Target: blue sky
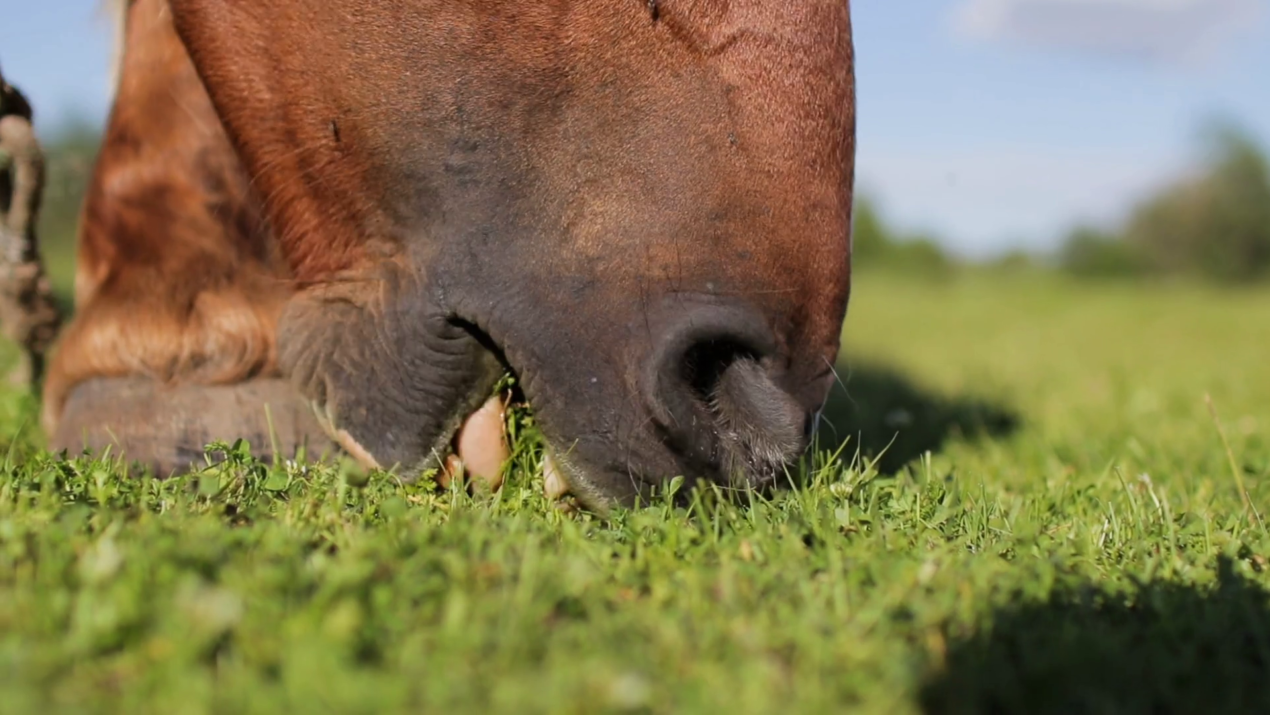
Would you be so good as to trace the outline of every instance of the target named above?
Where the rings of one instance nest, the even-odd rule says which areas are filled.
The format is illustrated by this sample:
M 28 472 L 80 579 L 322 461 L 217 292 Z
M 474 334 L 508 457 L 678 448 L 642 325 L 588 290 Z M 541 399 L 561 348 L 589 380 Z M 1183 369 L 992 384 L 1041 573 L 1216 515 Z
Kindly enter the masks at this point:
M 906 228 L 931 232 L 950 248 L 965 255 L 985 255 L 1016 247 L 1047 249 L 1076 221 L 1115 221 L 1137 199 L 1195 164 L 1199 130 L 1210 117 L 1236 120 L 1270 146 L 1270 0 L 854 0 L 859 87 L 859 186 L 879 201 L 888 216 Z M 0 0 L 0 67 L 34 100 L 45 133 L 76 111 L 100 122 L 108 108 L 107 63 L 111 33 L 94 0 Z

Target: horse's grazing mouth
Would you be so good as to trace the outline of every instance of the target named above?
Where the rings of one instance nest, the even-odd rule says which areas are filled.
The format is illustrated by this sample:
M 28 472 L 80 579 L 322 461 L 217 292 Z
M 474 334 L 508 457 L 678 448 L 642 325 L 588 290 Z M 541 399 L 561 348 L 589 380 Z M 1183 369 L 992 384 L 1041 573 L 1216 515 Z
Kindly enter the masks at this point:
M 820 404 L 807 405 L 781 384 L 773 335 L 758 316 L 739 303 L 710 297 L 680 295 L 673 317 L 661 323 L 646 315 L 652 349 L 647 360 L 633 364 L 642 420 L 651 425 L 657 446 L 674 454 L 677 475 L 737 488 L 771 487 L 808 445 Z M 546 495 L 555 501 L 571 496 L 589 508 L 604 512 L 617 490 L 612 483 L 624 479 L 636 494 L 665 477 L 641 472 L 639 460 L 610 459 L 597 466 L 594 455 L 575 455 L 571 445 L 552 442 L 552 434 L 548 436 L 542 466 Z M 510 392 L 493 395 L 461 421 L 441 461 L 444 482 L 460 471 L 495 488 L 501 485 L 510 452 L 505 429 Z M 502 351 L 473 327 L 502 365 L 511 370 Z M 543 388 L 532 384 L 523 400 Z
M 496 491 L 502 487 L 510 469 L 511 446 L 507 429 L 507 411 L 512 398 L 509 391 L 492 396 L 475 411 L 465 417 L 447 452 L 443 457 L 437 480 L 439 486 L 447 489 L 454 480 L 464 480 L 467 484 L 478 483 L 485 489 Z M 551 446 L 545 446 L 541 467 L 544 495 L 548 501 L 568 511 L 579 502 L 597 511 L 603 511 L 607 506 L 600 495 L 592 495 L 590 490 L 576 490 L 585 497 L 575 502 L 573 483 L 587 483 L 580 476 L 566 472 L 567 461 L 560 458 Z

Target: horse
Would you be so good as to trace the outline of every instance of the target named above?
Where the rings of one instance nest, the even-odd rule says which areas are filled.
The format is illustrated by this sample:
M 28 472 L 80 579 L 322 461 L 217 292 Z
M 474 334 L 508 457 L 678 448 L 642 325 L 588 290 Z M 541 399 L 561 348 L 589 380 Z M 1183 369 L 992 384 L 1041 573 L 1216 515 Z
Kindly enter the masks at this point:
M 81 215 L 73 319 L 57 343 L 43 392 L 43 424 L 55 449 L 111 444 L 162 472 L 180 471 L 214 438 L 244 436 L 273 454 L 328 448 L 410 479 L 433 469 L 497 482 L 508 452 L 497 385 L 511 373 L 543 434 L 548 489 L 600 511 L 648 496 L 672 478 L 746 488 L 770 486 L 805 452 L 831 385 L 850 293 L 856 107 L 851 14 L 848 0 L 259 0 L 115 0 L 119 47 L 113 104 Z

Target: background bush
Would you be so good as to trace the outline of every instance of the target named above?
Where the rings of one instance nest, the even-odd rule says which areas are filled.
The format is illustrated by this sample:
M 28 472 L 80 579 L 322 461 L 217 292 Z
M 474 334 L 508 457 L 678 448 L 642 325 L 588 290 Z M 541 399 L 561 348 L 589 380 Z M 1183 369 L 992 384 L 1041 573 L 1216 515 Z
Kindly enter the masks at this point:
M 1085 276 L 1120 276 L 1137 275 L 1194 277 L 1229 284 L 1243 284 L 1265 280 L 1270 274 L 1270 165 L 1265 152 L 1251 136 L 1231 124 L 1217 125 L 1208 132 L 1205 159 L 1198 172 L 1174 182 L 1136 206 L 1123 226 L 1108 232 L 1083 226 L 1069 234 L 1058 261 L 1070 273 Z
M 937 276 L 950 274 L 956 263 L 940 246 L 936 238 L 926 234 L 903 234 L 887 224 L 876 201 L 866 194 L 860 193 L 856 196 L 853 211 L 853 265 L 858 268 L 878 268 Z
M 46 186 L 39 226 L 41 247 L 50 277 L 59 300 L 69 304 L 73 290 L 76 231 L 80 209 L 89 181 L 100 142 L 100 131 L 93 125 L 83 121 L 73 121 L 63 124 L 48 133 L 40 132 L 46 159 Z

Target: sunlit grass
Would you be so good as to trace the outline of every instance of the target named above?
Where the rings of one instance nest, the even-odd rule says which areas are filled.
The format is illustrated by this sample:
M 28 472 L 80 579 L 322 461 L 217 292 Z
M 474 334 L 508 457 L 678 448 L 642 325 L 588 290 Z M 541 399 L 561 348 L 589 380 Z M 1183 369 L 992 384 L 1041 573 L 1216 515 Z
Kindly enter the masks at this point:
M 0 425 L 7 436 L 0 488 L 0 695 L 4 712 L 815 712 L 1232 713 L 1270 710 L 1270 534 L 1263 520 L 1270 508 L 1270 293 L 1072 283 L 1044 276 L 970 276 L 929 283 L 865 274 L 856 281 L 832 429 L 799 475 L 803 485 L 768 498 L 721 499 L 710 493 L 654 503 L 607 520 L 561 512 L 543 498 L 533 424 L 524 421 L 510 481 L 500 493 L 469 495 L 335 465 L 262 464 L 227 444 L 228 459 L 193 477 L 163 482 L 132 476 L 110 460 L 59 459 L 40 451 L 32 399 L 0 399 Z M 977 432 L 975 414 L 1010 415 Z M 876 470 L 897 454 L 904 468 Z

